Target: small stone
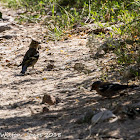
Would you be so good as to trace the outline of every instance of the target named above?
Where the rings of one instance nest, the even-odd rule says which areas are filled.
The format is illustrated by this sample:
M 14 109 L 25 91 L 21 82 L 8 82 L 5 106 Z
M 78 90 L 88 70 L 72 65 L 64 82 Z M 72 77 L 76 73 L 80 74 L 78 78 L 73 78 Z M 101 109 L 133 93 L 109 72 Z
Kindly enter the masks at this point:
M 46 69 L 44 70 L 52 71 L 50 70 L 54 69 L 54 64 L 48 64 Z
M 43 97 L 42 103 L 49 103 L 47 104 L 52 105 L 56 104 L 56 98 L 51 95 L 45 94 Z
M 74 66 L 74 70 L 76 70 L 80 72 L 83 70 L 84 70 L 85 66 L 84 64 L 80 63 L 76 63 Z
M 10 23 L 0 23 L 0 33 L 6 30 L 10 30 L 12 28 L 7 25 Z
M 42 112 L 43 113 L 49 112 L 49 109 L 47 107 L 43 107 Z

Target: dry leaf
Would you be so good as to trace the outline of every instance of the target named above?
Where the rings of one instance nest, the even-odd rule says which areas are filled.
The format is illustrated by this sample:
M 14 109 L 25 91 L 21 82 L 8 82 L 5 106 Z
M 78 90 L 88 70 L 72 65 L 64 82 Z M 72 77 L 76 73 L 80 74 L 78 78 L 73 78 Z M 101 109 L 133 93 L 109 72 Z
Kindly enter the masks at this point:
M 64 51 L 62 50 L 59 51 L 62 53 L 64 53 Z
M 74 101 L 78 103 L 80 101 L 77 99 Z
M 47 78 L 43 78 L 43 80 L 47 80 Z
M 72 37 L 73 36 L 69 34 L 68 37 Z

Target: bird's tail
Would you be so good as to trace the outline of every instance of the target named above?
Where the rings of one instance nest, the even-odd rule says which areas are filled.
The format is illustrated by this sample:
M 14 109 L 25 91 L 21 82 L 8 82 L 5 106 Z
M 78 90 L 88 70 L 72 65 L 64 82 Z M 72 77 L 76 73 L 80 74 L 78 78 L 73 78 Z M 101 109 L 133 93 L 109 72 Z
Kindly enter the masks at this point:
M 138 85 L 128 85 L 128 88 L 132 88 L 139 87 Z
M 22 68 L 22 69 L 21 73 L 24 74 L 25 74 L 26 70 L 27 70 L 27 66 L 24 65 Z
M 114 88 L 114 90 L 123 90 L 129 88 L 134 88 L 139 86 L 135 85 L 115 85 Z

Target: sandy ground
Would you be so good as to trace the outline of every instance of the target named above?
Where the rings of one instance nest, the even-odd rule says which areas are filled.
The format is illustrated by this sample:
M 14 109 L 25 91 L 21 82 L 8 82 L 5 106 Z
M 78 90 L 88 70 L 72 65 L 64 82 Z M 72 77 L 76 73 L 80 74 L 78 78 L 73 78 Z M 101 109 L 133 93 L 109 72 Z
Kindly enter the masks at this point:
M 41 41 L 45 31 L 44 27 L 38 24 L 20 25 L 16 23 L 13 19 L 17 16 L 17 12 L 1 7 L 0 10 L 3 14 L 3 17 L 8 19 L 4 21 L 0 21 L 1 24 L 6 23 L 11 29 L 1 32 L 0 36 L 9 35 L 12 37 L 9 39 L 0 38 L 0 104 L 0 135 L 4 140 L 4 133 L 5 135 L 5 139 L 44 139 L 49 140 L 47 139 L 55 140 L 53 139 L 67 140 L 72 139 L 76 140 L 81 139 L 85 139 L 89 134 L 89 123 L 83 123 L 79 124 L 74 122 L 89 110 L 105 108 L 112 110 L 118 102 L 124 104 L 130 103 L 131 101 L 140 102 L 140 93 L 139 89 L 127 93 L 131 95 L 129 96 L 119 97 L 111 99 L 104 99 L 95 92 L 90 92 L 91 81 L 95 81 L 100 78 L 101 71 L 99 66 L 96 65 L 96 61 L 90 57 L 89 48 L 86 47 L 87 37 L 73 37 L 63 41 L 41 43 L 40 57 L 35 66 L 36 71 L 29 68 L 25 76 L 20 76 L 21 68 L 16 66 L 21 62 L 31 40 L 31 37 Z M 140 117 L 138 116 L 132 120 L 128 118 L 123 121 L 117 121 L 112 123 L 108 122 L 103 122 L 94 126 L 93 132 L 97 134 L 95 138 L 91 137 L 88 139 L 140 139 Z M 60 98 L 60 102 L 58 104 L 54 105 L 41 104 L 42 98 L 44 94 L 49 94 L 54 96 Z M 75 63 L 84 63 L 91 71 L 90 75 L 74 70 Z M 47 66 L 51 63 L 55 64 L 52 70 L 48 71 Z M 48 107 L 50 111 L 47 113 L 42 113 L 43 107 Z M 110 59 L 109 55 L 106 59 Z M 103 61 L 102 57 L 101 61 Z

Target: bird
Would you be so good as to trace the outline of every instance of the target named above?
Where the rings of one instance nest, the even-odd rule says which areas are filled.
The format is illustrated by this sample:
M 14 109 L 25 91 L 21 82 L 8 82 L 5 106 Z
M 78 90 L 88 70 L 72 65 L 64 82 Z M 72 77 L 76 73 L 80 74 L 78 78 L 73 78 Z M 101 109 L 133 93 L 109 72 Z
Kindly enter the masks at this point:
M 89 91 L 96 90 L 96 92 L 100 95 L 104 97 L 108 97 L 109 98 L 115 95 L 116 95 L 121 91 L 128 88 L 134 88 L 139 86 L 135 85 L 123 85 L 115 83 L 105 82 L 99 81 L 97 81 L 93 82 L 93 83 L 91 87 L 91 90 Z
M 0 19 L 4 19 L 2 17 L 2 12 L 0 12 Z
M 21 63 L 22 64 L 17 65 L 19 66 L 17 67 L 22 66 L 21 74 L 23 74 L 24 75 L 27 70 L 28 67 L 32 66 L 33 69 L 35 64 L 38 60 L 39 58 L 39 51 L 38 51 L 40 48 L 40 44 L 39 46 L 40 42 L 36 41 L 37 40 L 32 39 L 31 43 L 30 43 L 28 51 L 25 53 L 23 60 Z

